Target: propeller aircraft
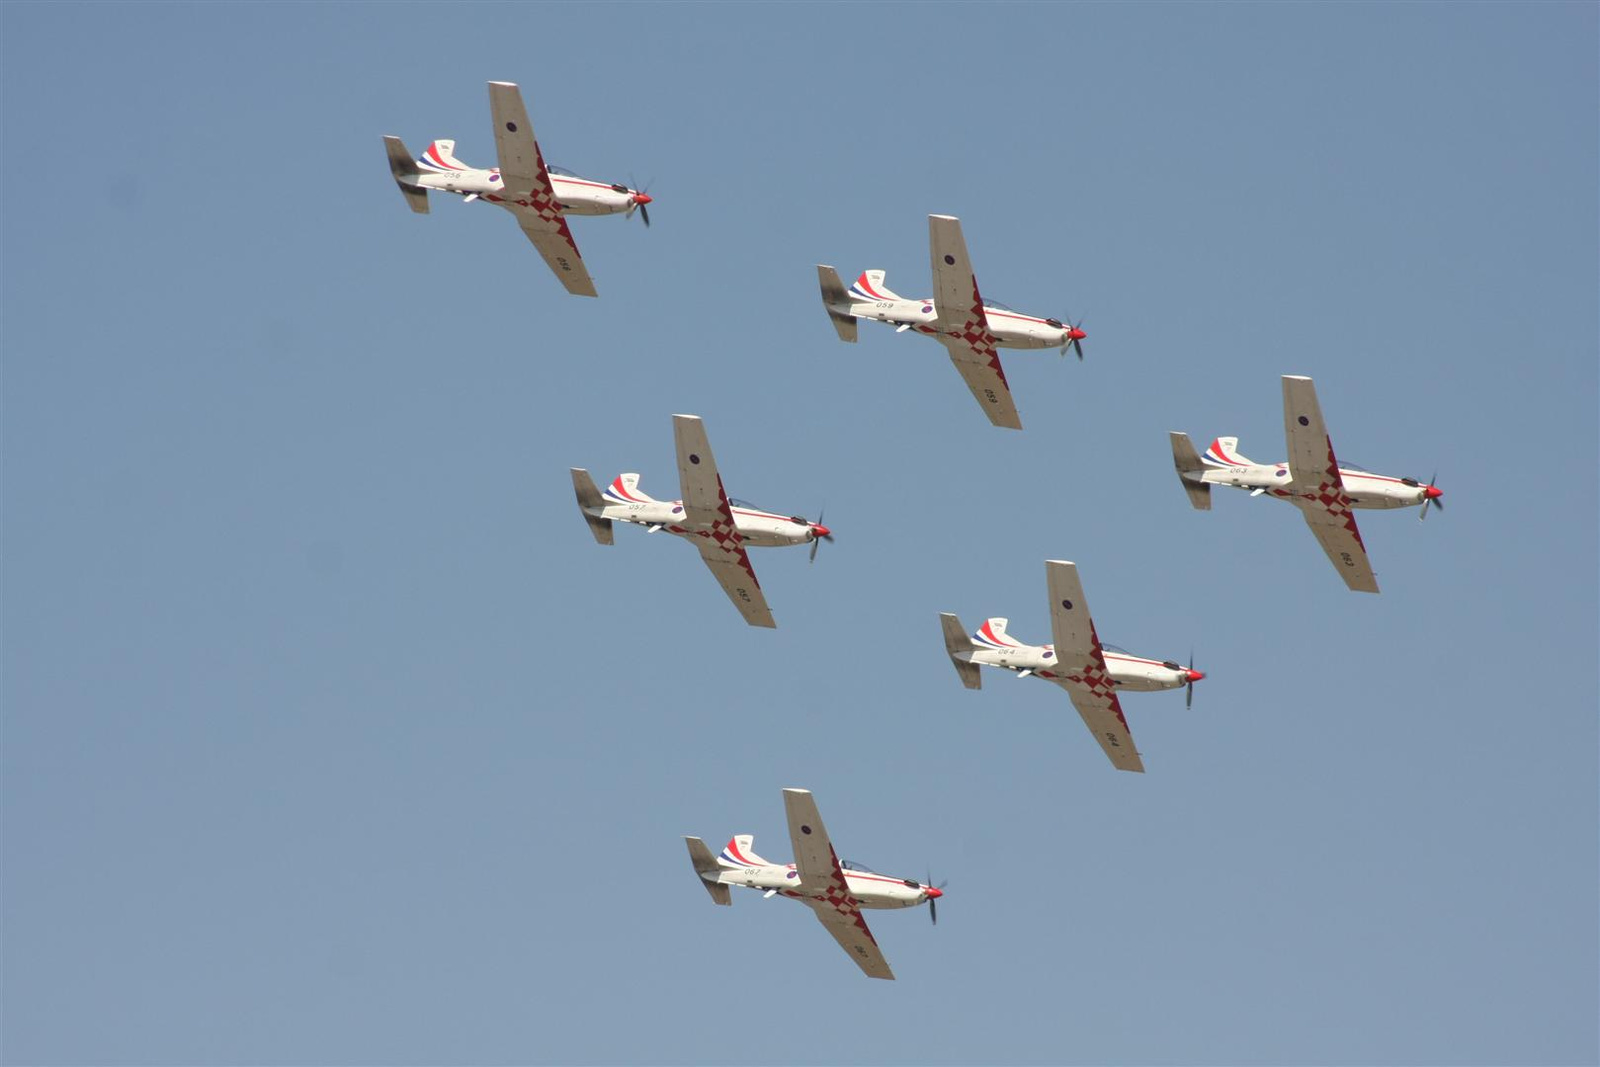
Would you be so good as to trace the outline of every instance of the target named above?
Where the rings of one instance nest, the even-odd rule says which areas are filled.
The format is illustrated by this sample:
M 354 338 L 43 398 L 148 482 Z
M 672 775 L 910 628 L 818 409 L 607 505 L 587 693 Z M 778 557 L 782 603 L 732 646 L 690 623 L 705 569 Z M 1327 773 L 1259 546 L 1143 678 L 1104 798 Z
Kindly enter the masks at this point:
M 969 636 L 956 614 L 940 613 L 947 653 L 967 689 L 982 688 L 980 665 L 1015 671 L 1019 677 L 1036 676 L 1061 686 L 1113 765 L 1121 771 L 1145 771 L 1117 697 L 1117 689 L 1151 691 L 1187 687 L 1186 706 L 1192 706 L 1193 684 L 1206 676 L 1193 668 L 1193 656 L 1187 669 L 1175 662 L 1137 657 L 1116 646 L 1100 643 L 1074 562 L 1045 561 L 1051 608 L 1052 644 L 1037 646 L 1022 644 L 1006 634 L 1007 618 L 991 618 Z
M 813 563 L 821 540 L 833 541 L 832 531 L 820 521 L 768 512 L 727 496 L 701 419 L 695 415 L 673 415 L 675 441 L 682 500 L 658 501 L 640 491 L 638 473 L 621 473 L 602 493 L 584 468 L 570 469 L 579 507 L 597 543 L 612 546 L 614 521 L 642 525 L 651 533 L 664 531 L 690 540 L 739 612 L 751 626 L 776 628 L 745 548 L 810 544 Z
M 701 838 L 685 837 L 694 870 L 717 905 L 731 905 L 730 885 L 762 890 L 765 898 L 781 895 L 807 904 L 825 928 L 868 977 L 893 980 L 894 976 L 862 914 L 863 910 L 914 907 L 926 902 L 936 925 L 936 902 L 943 894 L 942 887 L 880 874 L 860 865 L 838 860 L 812 794 L 805 789 L 783 789 L 787 822 L 796 861 L 785 865 L 764 860 L 752 851 L 752 835 L 735 835 L 715 859 Z
M 1224 485 L 1247 490 L 1253 496 L 1269 495 L 1295 504 L 1326 554 L 1350 589 L 1373 593 L 1380 591 L 1352 509 L 1389 509 L 1421 505 L 1420 519 L 1425 519 L 1429 507 L 1443 507 L 1435 475 L 1426 485 L 1414 478 L 1379 475 L 1336 459 L 1311 377 L 1282 376 L 1285 434 L 1289 460 L 1273 464 L 1258 464 L 1239 454 L 1236 437 L 1216 437 L 1201 457 L 1185 433 L 1169 433 L 1177 473 L 1194 508 L 1209 511 L 1211 485 Z
M 1081 323 L 1027 315 L 981 296 L 970 262 L 959 219 L 951 216 L 929 215 L 930 256 L 935 296 L 924 299 L 905 299 L 886 288 L 884 270 L 865 270 L 847 292 L 833 266 L 817 265 L 823 303 L 841 340 L 852 343 L 857 341 L 857 320 L 866 319 L 895 324 L 897 333 L 912 330 L 937 338 L 946 348 L 957 371 L 992 422 L 999 427 L 1022 429 L 997 348 L 1038 349 L 1060 347 L 1063 356 L 1069 347 L 1083 360 Z
M 481 199 L 511 211 L 520 227 L 568 291 L 576 295 L 596 297 L 597 293 L 565 220 L 566 215 L 632 214 L 637 210 L 648 227 L 648 205 L 653 199 L 646 193 L 621 184 L 597 182 L 545 164 L 517 84 L 490 81 L 489 90 L 499 167 L 487 169 L 469 167 L 454 157 L 454 140 L 435 140 L 420 157 L 413 158 L 398 136 L 384 136 L 391 173 L 413 213 L 429 213 L 428 190 L 460 194 L 466 203 Z

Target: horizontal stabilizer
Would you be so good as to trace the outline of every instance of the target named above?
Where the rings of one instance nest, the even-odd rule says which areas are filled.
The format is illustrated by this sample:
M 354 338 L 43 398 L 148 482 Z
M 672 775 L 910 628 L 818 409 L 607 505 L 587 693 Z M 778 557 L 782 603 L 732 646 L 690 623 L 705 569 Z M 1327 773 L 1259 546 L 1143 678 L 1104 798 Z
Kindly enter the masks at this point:
M 731 894 L 728 886 L 717 881 L 721 874 L 721 870 L 703 841 L 697 837 L 686 836 L 685 840 L 693 866 L 714 902 L 719 905 L 731 905 Z
M 603 545 L 614 545 L 613 521 L 602 517 L 592 512 L 605 509 L 606 502 L 587 471 L 579 468 L 571 468 L 571 476 L 580 509 L 596 541 Z
M 964 686 L 969 689 L 982 689 L 981 671 L 978 665 L 962 658 L 962 654 L 969 654 L 976 647 L 957 616 L 952 613 L 941 613 L 940 617 L 946 650 Z
M 858 335 L 856 318 L 847 312 L 851 301 L 835 269 L 831 266 L 819 265 L 817 267 L 823 302 L 831 320 L 841 340 L 852 343 L 856 342 Z
M 1180 432 L 1169 432 L 1175 466 L 1192 505 L 1196 510 L 1211 510 L 1211 486 L 1199 480 L 1205 466 L 1187 435 Z
M 391 173 L 413 213 L 428 214 L 429 210 L 427 191 L 415 184 L 420 175 L 420 170 L 399 137 L 385 134 L 384 140 Z

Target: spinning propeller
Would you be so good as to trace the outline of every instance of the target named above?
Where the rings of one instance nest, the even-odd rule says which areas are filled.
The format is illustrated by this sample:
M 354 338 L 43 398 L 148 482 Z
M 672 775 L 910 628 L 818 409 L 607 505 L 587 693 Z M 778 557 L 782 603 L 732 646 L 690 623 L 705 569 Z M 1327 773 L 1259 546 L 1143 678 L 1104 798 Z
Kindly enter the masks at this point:
M 646 205 L 654 201 L 647 191 L 649 182 L 644 189 L 631 190 L 626 187 L 614 187 L 620 192 L 630 192 L 632 196 L 632 201 L 625 212 L 625 216 L 630 216 L 637 210 L 641 217 L 644 224 L 648 229 L 650 225 L 650 219 Z
M 1075 323 L 1071 323 L 1069 315 L 1067 323 L 1049 320 L 1054 325 L 1066 329 L 1067 332 L 1059 353 L 1064 357 L 1069 348 L 1074 350 L 1080 363 L 1084 358 L 1084 353 L 1081 342 L 1087 335 L 1081 328 L 1084 319 L 1080 319 Z
M 925 884 L 930 915 L 933 925 L 937 925 L 936 904 L 937 899 L 943 895 L 943 888 L 949 881 L 943 882 L 937 886 L 933 886 L 930 868 Z
M 1424 497 L 1418 521 L 1424 521 L 1430 505 L 1439 508 L 1442 512 L 1442 491 L 1436 488 L 1437 471 L 1436 470 L 1424 490 Z
M 814 563 L 821 541 L 825 540 L 831 543 L 834 539 L 830 530 L 822 522 L 825 506 L 819 510 L 818 519 L 814 522 L 799 516 L 794 517 L 794 521 L 800 522 L 810 527 L 812 534 L 812 543 L 809 556 L 809 562 Z
M 1191 654 L 1187 670 L 1188 678 L 1186 686 L 1186 709 L 1192 709 L 1192 702 L 1195 682 L 1204 678 L 1204 672 L 1195 671 L 1193 665 L 1194 661 L 1193 648 Z

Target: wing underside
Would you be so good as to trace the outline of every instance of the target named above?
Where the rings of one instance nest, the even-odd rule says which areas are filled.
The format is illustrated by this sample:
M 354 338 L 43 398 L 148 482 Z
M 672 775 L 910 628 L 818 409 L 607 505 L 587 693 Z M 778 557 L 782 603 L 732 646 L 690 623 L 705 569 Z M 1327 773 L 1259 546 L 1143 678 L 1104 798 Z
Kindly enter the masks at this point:
M 889 979 L 895 978 L 861 914 L 859 902 L 852 896 L 812 793 L 801 789 L 784 789 L 785 813 L 804 901 L 841 946 L 869 977 Z
M 596 296 L 596 291 L 565 220 L 518 88 L 514 83 L 489 82 L 490 99 L 504 203 L 514 209 L 519 226 L 567 290 L 575 295 Z
M 1069 561 L 1047 560 L 1047 582 L 1050 594 L 1053 647 L 1057 666 L 1051 669 L 1052 679 L 1066 690 L 1074 706 L 1113 765 L 1120 770 L 1140 772 L 1144 770 L 1107 668 L 1076 566 Z
M 710 571 L 748 624 L 771 629 L 776 626 L 737 529 L 702 421 L 696 416 L 674 415 L 675 442 L 685 517 L 697 531 L 692 540 Z
M 858 908 L 842 910 L 822 899 L 804 899 L 820 922 L 868 977 L 893 980 L 895 976 Z
M 960 375 L 993 424 L 1005 428 L 1022 429 L 1021 424 L 999 356 L 995 337 L 990 333 L 976 279 L 972 271 L 959 221 L 953 217 L 930 215 L 930 260 L 934 284 L 937 334 Z
M 1285 435 L 1289 456 L 1291 500 L 1299 506 L 1307 524 L 1332 563 L 1351 590 L 1375 593 L 1379 590 L 1323 419 L 1312 378 L 1287 376 L 1282 377 Z

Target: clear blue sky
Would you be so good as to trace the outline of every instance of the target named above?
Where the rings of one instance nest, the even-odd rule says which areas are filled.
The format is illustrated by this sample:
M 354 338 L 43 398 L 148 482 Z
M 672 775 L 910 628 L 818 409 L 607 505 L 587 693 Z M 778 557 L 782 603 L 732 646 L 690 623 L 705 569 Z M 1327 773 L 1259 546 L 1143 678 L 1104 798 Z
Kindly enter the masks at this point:
M 3 1036 L 6 1063 L 1594 1063 L 1597 1053 L 1597 90 L 1594 4 L 797 6 L 39 5 L 2 6 L 4 415 Z M 1086 317 L 1088 361 L 1006 354 L 1026 432 L 990 429 L 934 343 L 865 326 L 855 347 L 837 341 L 818 302 L 813 264 L 883 268 L 902 293 L 927 291 L 926 214 L 959 214 L 985 292 L 1023 308 Z M 549 160 L 599 178 L 654 180 L 653 229 L 617 217 L 573 222 L 602 298 L 567 297 L 502 212 L 436 198 L 432 216 L 411 216 L 388 176 L 379 135 L 455 138 L 466 162 L 492 162 L 485 81 L 519 81 Z M 1171 470 L 1166 431 L 1236 435 L 1250 457 L 1281 458 L 1280 373 L 1313 375 L 1341 458 L 1440 481 L 1448 511 L 1361 514 L 1383 595 L 1347 593 L 1290 507 L 1233 493 L 1194 513 Z M 1178 692 L 1126 698 L 1149 774 L 1115 774 L 1059 691 L 997 676 L 968 693 L 943 657 L 936 612 L 1008 616 L 1021 639 L 1047 635 L 1043 559 L 1076 559 L 1105 638 L 1207 670 L 1190 712 Z M 603 550 L 577 515 L 566 468 L 640 471 L 646 492 L 674 495 L 670 413 L 703 415 L 731 492 L 783 511 L 826 514 L 839 539 L 809 568 L 802 550 L 754 556 L 780 629 L 744 627 L 686 545 L 625 529 Z M 891 872 L 950 880 L 936 930 L 921 911 L 872 917 L 899 982 L 867 981 L 799 906 L 746 893 L 721 910 L 698 887 L 679 838 L 752 832 L 761 853 L 787 859 L 780 787 L 812 788 L 842 854 Z

